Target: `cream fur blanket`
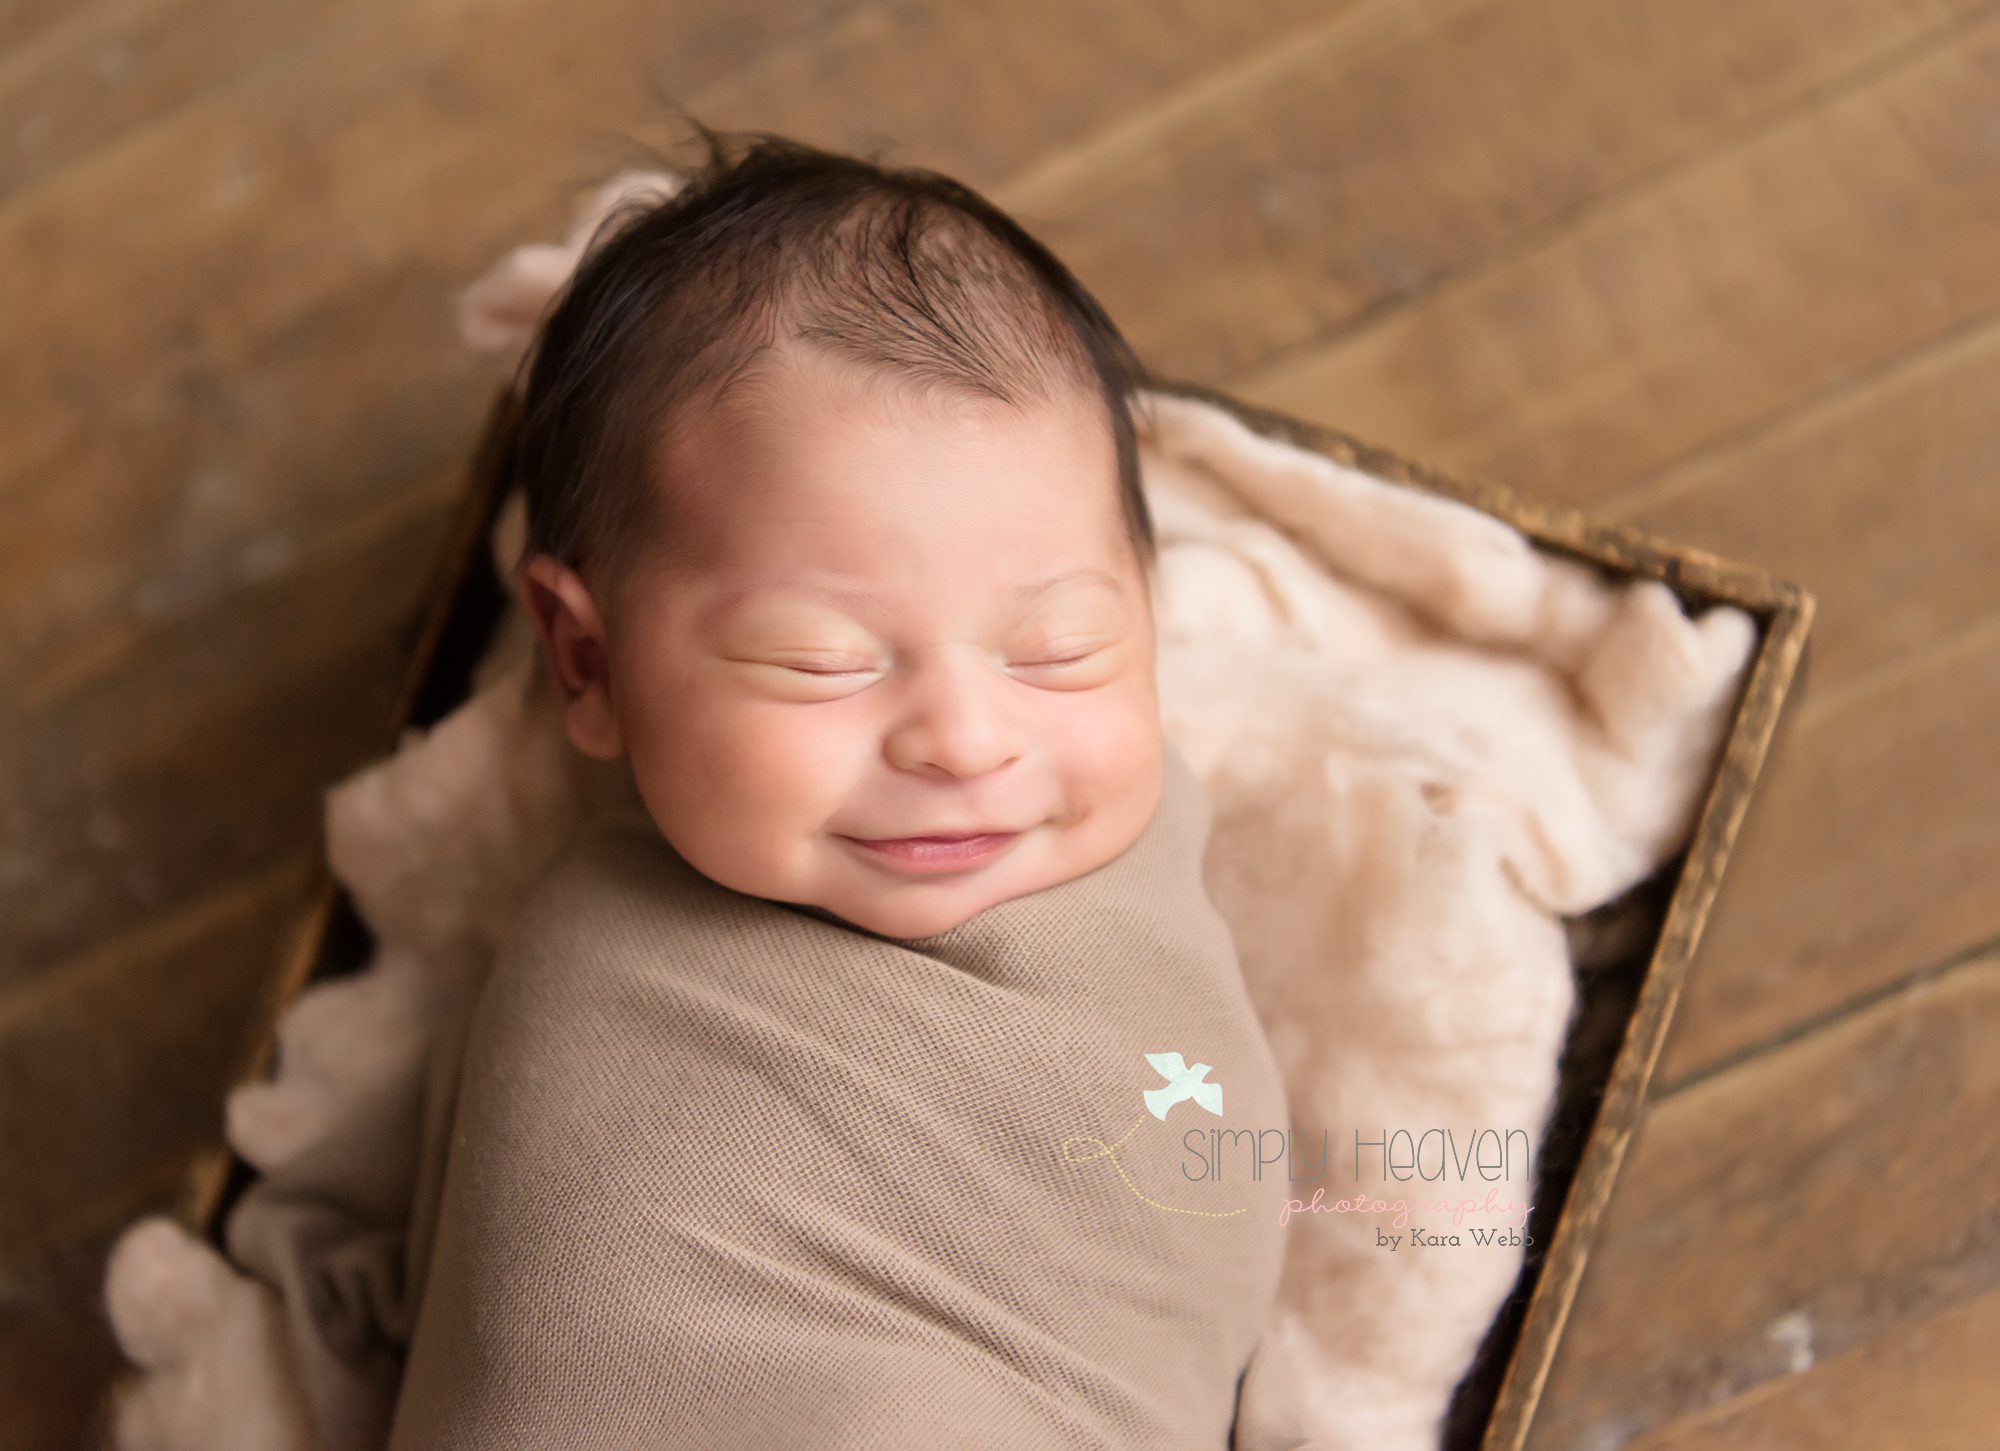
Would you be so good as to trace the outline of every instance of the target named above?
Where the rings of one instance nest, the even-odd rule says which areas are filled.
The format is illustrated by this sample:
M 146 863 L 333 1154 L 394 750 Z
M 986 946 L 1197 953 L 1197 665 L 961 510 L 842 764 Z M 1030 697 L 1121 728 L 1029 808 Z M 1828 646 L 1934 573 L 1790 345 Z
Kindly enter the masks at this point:
M 1344 1161 L 1357 1132 L 1521 1130 L 1539 1147 L 1576 995 L 1564 923 L 1630 888 L 1684 845 L 1757 632 L 1743 612 L 1718 607 L 1691 621 L 1660 583 L 1609 583 L 1472 508 L 1377 479 L 1251 430 L 1209 403 L 1151 394 L 1141 463 L 1162 546 L 1157 595 L 1164 722 L 1215 806 L 1205 874 L 1284 1074 L 1296 1124 Z M 513 910 L 602 785 L 567 747 L 523 622 L 512 611 L 460 709 L 328 793 L 329 861 L 380 942 L 363 971 L 310 985 L 281 1017 L 275 1077 L 237 1088 L 227 1106 L 229 1143 L 300 1208 L 302 1231 L 345 1242 L 351 1274 L 308 1284 L 272 1284 L 160 1215 L 130 1225 L 108 1258 L 105 1305 L 133 1373 L 114 1396 L 116 1443 L 130 1451 L 378 1451 L 406 1330 L 401 1256 L 434 1074 Z M 1376 1230 L 1465 1232 L 1410 1184 L 1385 1179 L 1378 1160 L 1328 1184 L 1410 1204 L 1409 1217 L 1320 1213 L 1295 1216 L 1269 1342 L 1326 1451 L 1434 1449 L 1449 1399 L 1520 1269 L 1521 1248 L 1383 1249 Z M 630 188 L 675 186 L 673 177 L 626 174 L 592 198 L 565 245 L 520 247 L 463 296 L 464 338 L 509 371 L 597 219 Z M 300 1356 L 302 1316 L 341 1329 L 345 1357 Z M 1533 1177 L 1525 1157 L 1499 1182 L 1449 1187 L 1526 1204 Z M 510 561 L 521 534 L 517 499 L 496 529 L 497 558 Z

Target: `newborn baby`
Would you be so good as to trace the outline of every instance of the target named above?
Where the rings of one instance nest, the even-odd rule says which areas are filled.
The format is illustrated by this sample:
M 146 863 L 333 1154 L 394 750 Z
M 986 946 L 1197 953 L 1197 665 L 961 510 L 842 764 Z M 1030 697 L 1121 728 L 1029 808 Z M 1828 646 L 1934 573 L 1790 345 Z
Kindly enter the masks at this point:
M 524 905 L 468 1026 L 392 1448 L 1228 1448 L 1285 1245 L 1284 1087 L 1200 873 L 1210 811 L 1198 778 L 1161 734 L 1151 596 L 1153 548 L 1127 406 L 1140 369 L 1102 310 L 1050 254 L 978 196 L 930 172 L 894 171 L 768 137 L 732 161 L 708 132 L 711 160 L 678 194 L 607 222 L 542 327 L 522 394 L 512 461 L 531 519 L 519 591 L 563 700 L 568 738 L 622 785 Z

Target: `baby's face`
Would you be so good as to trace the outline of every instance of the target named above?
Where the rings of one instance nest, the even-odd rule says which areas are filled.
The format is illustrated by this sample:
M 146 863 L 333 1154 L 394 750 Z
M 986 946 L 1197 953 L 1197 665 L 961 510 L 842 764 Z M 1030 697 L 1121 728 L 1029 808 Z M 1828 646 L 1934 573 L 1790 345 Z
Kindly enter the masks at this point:
M 673 441 L 664 459 L 676 484 L 671 510 L 694 562 L 640 566 L 604 620 L 609 722 L 648 810 L 677 851 L 706 876 L 749 895 L 820 906 L 857 925 L 896 938 L 939 933 L 1002 901 L 1078 877 L 1119 856 L 1141 833 L 1158 805 L 1162 752 L 1149 581 L 1125 532 L 1108 427 L 1088 402 L 1027 412 L 988 402 L 919 401 L 823 355 L 792 353 Z M 994 840 L 943 846 L 909 839 L 991 833 Z

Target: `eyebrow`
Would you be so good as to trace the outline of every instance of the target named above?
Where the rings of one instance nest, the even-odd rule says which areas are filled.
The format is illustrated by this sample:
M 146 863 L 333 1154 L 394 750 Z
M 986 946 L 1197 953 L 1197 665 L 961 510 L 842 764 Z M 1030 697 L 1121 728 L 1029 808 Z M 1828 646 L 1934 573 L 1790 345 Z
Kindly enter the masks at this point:
M 1061 572 L 1017 588 L 1010 597 L 1010 602 L 1019 603 L 1048 592 L 1062 585 L 1077 582 L 1094 582 L 1117 590 L 1120 581 L 1103 569 L 1087 566 Z M 776 587 L 775 592 L 807 595 L 848 605 L 878 603 L 883 597 L 880 592 L 858 587 L 804 584 L 788 584 Z M 752 596 L 767 591 L 748 587 L 729 590 L 717 599 L 718 608 L 733 606 Z

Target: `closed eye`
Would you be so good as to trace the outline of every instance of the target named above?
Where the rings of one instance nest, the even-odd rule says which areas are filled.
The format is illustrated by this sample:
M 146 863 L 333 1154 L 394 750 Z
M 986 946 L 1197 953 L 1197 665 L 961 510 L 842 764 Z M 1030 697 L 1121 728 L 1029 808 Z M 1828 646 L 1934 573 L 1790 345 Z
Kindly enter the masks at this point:
M 1099 642 L 1080 648 L 1059 648 L 1032 660 L 1018 663 L 1011 667 L 1026 684 L 1043 689 L 1086 689 L 1105 683 L 1115 674 L 1119 655 L 1112 642 Z
M 783 675 L 838 682 L 866 678 L 879 673 L 874 665 L 860 661 L 817 658 L 788 659 L 731 657 L 736 664 L 761 671 L 777 672 Z
M 818 678 L 841 679 L 873 674 L 872 667 L 826 667 L 779 663 L 779 668 Z
M 1086 635 L 1074 635 L 1067 637 L 1043 638 L 1035 642 L 1042 648 L 1039 657 L 1020 662 L 1021 668 L 1057 668 L 1075 665 L 1101 654 L 1110 646 L 1107 640 Z

